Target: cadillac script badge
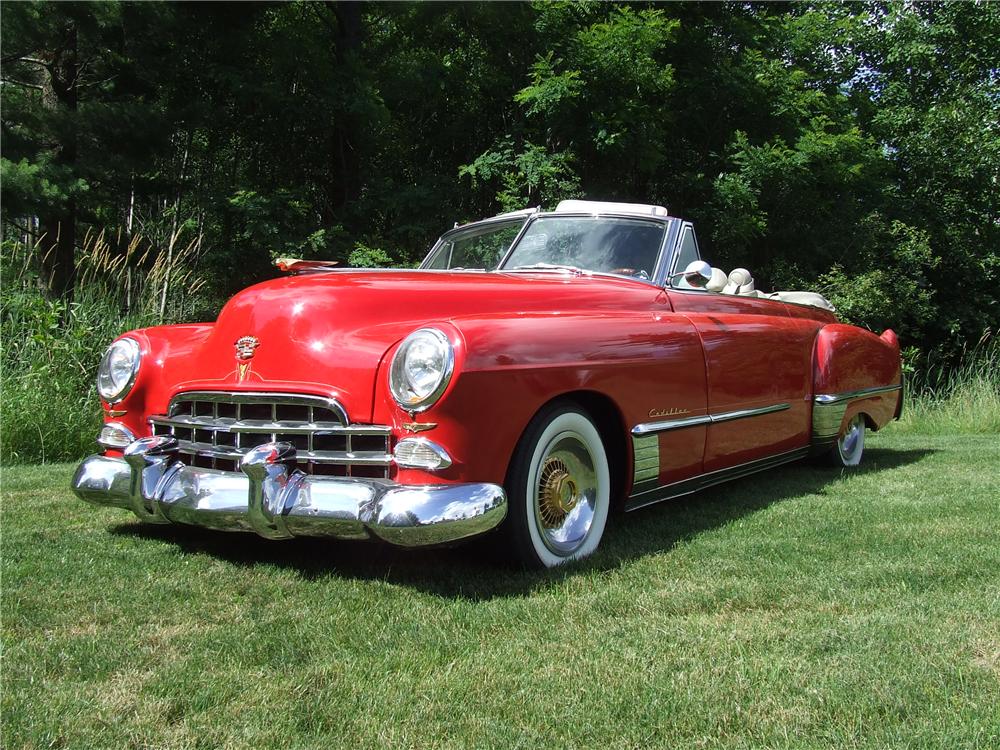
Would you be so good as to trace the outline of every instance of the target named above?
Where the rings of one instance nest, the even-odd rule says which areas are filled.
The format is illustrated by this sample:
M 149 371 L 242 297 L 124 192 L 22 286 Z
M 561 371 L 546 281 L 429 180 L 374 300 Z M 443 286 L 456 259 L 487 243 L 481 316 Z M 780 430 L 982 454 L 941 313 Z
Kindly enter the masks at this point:
M 238 381 L 242 382 L 245 378 L 250 368 L 251 363 L 250 360 L 254 357 L 255 351 L 259 346 L 260 342 L 256 337 L 248 335 L 240 338 L 235 342 L 237 365 Z

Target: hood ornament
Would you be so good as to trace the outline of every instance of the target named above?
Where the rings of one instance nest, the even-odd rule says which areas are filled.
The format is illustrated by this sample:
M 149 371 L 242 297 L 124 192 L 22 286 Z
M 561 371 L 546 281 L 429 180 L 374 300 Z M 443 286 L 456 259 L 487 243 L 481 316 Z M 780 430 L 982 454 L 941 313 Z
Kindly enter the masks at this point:
M 251 335 L 240 337 L 235 343 L 237 366 L 238 382 L 242 382 L 246 377 L 251 365 L 250 361 L 254 357 L 255 351 L 260 345 L 260 340 Z

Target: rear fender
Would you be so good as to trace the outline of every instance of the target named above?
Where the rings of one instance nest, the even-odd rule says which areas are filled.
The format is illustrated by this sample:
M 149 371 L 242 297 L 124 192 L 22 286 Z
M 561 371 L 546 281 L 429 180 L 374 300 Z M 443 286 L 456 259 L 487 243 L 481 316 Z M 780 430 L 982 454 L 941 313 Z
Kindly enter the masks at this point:
M 893 330 L 886 330 L 881 336 L 857 327 L 841 324 L 823 326 L 818 335 L 814 355 L 812 437 L 813 445 L 822 448 L 834 442 L 847 422 L 858 413 L 864 414 L 869 427 L 876 430 L 898 416 L 902 398 L 901 360 L 898 340 Z

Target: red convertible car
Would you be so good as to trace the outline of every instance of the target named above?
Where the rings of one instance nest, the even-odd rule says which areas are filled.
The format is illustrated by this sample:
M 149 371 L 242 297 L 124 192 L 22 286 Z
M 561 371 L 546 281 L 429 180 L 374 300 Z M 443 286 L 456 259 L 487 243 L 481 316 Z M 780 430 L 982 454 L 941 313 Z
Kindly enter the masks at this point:
M 761 293 L 743 268 L 727 274 L 701 261 L 693 226 L 657 206 L 564 200 L 555 211 L 521 210 L 445 232 L 417 270 L 339 270 L 318 262 L 284 261 L 289 275 L 245 289 L 225 305 L 216 322 L 156 327 L 129 332 L 112 343 L 101 364 L 97 384 L 107 420 L 98 439 L 104 453 L 87 458 L 77 470 L 72 487 L 83 501 L 131 509 L 142 521 L 254 532 L 272 539 L 306 536 L 380 540 L 407 547 L 450 543 L 491 532 L 511 557 L 531 566 L 553 566 L 589 555 L 599 546 L 612 504 L 630 510 L 817 453 L 845 467 L 860 462 L 866 429 L 878 429 L 901 412 L 901 364 L 897 336 L 840 324 L 822 296 L 801 292 Z

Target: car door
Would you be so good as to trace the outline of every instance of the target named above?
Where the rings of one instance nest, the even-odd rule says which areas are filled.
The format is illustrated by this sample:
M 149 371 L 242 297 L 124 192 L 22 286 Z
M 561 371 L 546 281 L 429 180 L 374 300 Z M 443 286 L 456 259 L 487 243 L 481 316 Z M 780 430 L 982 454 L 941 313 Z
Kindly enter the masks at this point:
M 711 418 L 707 431 L 703 472 L 709 473 L 807 447 L 809 436 L 812 350 L 817 327 L 816 322 L 790 317 L 784 303 L 772 300 L 737 296 L 692 289 L 669 289 L 668 294 L 673 309 L 690 320 L 700 335 L 706 366 L 708 412 Z M 687 226 L 680 242 L 695 242 L 693 231 Z

